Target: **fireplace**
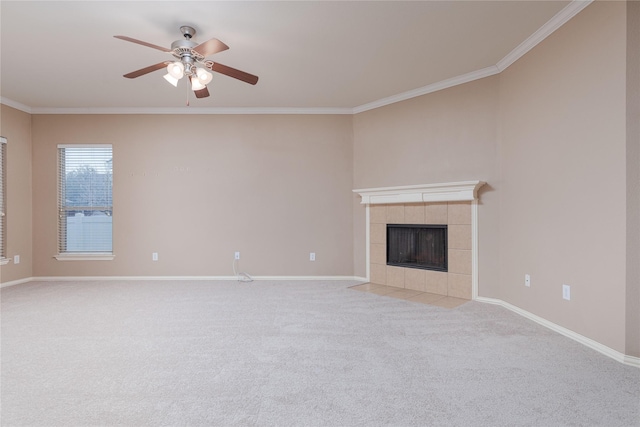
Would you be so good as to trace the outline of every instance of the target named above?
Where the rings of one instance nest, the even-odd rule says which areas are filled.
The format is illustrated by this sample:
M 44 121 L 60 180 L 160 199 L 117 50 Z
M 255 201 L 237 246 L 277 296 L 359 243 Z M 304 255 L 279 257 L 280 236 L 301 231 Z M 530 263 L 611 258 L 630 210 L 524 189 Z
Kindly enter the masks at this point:
M 478 189 L 486 183 L 480 181 L 467 181 L 446 183 L 374 188 L 355 190 L 362 198 L 361 204 L 366 205 L 367 242 L 366 261 L 367 272 L 366 280 L 376 284 L 466 299 L 473 299 L 477 296 L 478 282 L 477 266 L 478 262 L 477 236 L 478 224 Z M 408 256 L 399 257 L 390 264 L 387 251 L 387 226 L 431 226 L 434 224 L 440 226 L 439 233 L 445 233 L 443 252 L 447 259 L 441 260 L 442 256 L 434 256 L 430 259 L 424 255 Z M 429 267 L 417 266 L 419 259 L 426 261 Z M 419 246 L 419 240 L 409 245 Z
M 408 268 L 414 268 L 447 272 L 448 270 L 447 225 L 409 224 L 387 224 L 387 265 Z

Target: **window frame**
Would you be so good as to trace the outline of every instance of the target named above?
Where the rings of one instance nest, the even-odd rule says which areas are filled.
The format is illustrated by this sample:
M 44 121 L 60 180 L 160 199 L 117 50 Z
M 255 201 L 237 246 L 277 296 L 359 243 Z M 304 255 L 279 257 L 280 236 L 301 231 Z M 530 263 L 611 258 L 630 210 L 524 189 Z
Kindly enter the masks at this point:
M 111 251 L 67 251 L 65 247 L 67 236 L 66 224 L 67 212 L 80 210 L 101 211 L 107 210 L 111 212 L 111 217 L 113 217 L 113 188 L 112 184 L 113 174 L 113 144 L 59 144 L 57 147 L 57 162 L 58 160 L 57 173 L 58 177 L 57 182 L 58 227 L 58 241 L 57 239 L 58 253 L 53 257 L 59 261 L 67 261 L 112 260 L 116 257 L 113 251 L 113 228 L 111 232 Z M 65 158 L 66 152 L 65 150 L 71 148 L 98 148 L 102 149 L 109 148 L 111 151 L 111 204 L 102 206 L 71 206 L 64 203 L 67 188 L 65 184 L 67 163 Z

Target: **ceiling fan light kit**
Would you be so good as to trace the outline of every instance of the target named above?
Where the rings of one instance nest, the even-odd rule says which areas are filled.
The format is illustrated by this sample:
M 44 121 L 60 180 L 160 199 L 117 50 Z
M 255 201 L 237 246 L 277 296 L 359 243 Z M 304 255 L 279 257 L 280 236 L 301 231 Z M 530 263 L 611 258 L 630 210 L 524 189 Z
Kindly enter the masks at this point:
M 165 80 L 171 84 L 175 87 L 177 87 L 179 80 L 173 76 L 169 73 L 165 75 L 164 76 Z
M 191 40 L 197 31 L 191 27 L 183 25 L 180 29 L 185 39 L 174 41 L 169 49 L 125 36 L 113 36 L 116 38 L 170 53 L 178 60 L 173 62 L 164 61 L 124 75 L 124 77 L 132 79 L 166 67 L 167 73 L 163 78 L 176 87 L 180 79 L 187 75 L 191 84 L 191 88 L 198 99 L 210 96 L 206 85 L 212 81 L 213 75 L 208 70 L 220 73 L 253 85 L 257 83 L 259 77 L 206 59 L 206 57 L 228 49 L 227 45 L 214 38 L 199 44 Z

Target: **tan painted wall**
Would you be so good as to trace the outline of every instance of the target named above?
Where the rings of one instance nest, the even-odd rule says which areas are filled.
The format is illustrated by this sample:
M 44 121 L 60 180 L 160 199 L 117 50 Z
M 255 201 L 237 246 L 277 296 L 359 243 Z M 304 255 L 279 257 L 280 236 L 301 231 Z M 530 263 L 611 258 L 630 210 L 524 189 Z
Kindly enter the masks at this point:
M 346 116 L 118 115 L 33 115 L 34 229 L 37 244 L 34 249 L 34 276 L 41 276 L 231 276 L 234 251 L 241 251 L 240 270 L 253 275 L 286 275 L 291 276 L 352 275 L 353 258 L 352 233 L 352 175 L 351 118 Z M 114 261 L 62 262 L 52 258 L 56 253 L 56 146 L 63 143 L 112 143 L 114 153 Z M 159 252 L 159 261 L 152 262 L 151 252 Z M 316 262 L 310 262 L 308 254 L 316 251 Z
M 626 354 L 640 358 L 640 1 L 628 1 L 627 6 L 627 276 L 626 283 L 627 287 L 626 302 Z
M 626 19 L 624 2 L 595 2 L 588 7 L 500 75 L 500 101 L 501 141 L 499 156 L 501 168 L 500 221 L 500 267 L 501 299 L 622 352 L 625 348 L 625 294 L 626 196 L 625 173 L 626 124 L 625 95 Z M 562 284 L 571 285 L 571 301 L 562 300 Z M 531 288 L 522 285 L 525 273 L 531 274 Z
M 626 6 L 624 2 L 595 2 L 499 75 L 356 115 L 354 119 L 354 188 L 365 188 L 481 179 L 490 183 L 480 194 L 479 217 L 479 296 L 496 297 L 622 352 L 637 355 L 638 343 L 624 343 L 638 338 L 638 288 L 632 268 L 627 272 L 627 262 L 637 260 L 637 242 L 626 234 L 633 231 L 634 215 L 626 206 L 636 200 L 634 184 L 627 185 L 626 171 L 637 166 L 636 158 L 626 159 L 627 148 L 634 154 L 636 139 L 627 139 L 626 124 Z M 365 269 L 365 210 L 354 195 L 355 273 L 363 276 Z M 572 301 L 562 300 L 562 283 L 571 285 Z M 524 273 L 532 274 L 531 288 L 524 287 Z M 632 225 L 627 231 L 628 214 Z
M 7 232 L 7 258 L 11 258 L 11 262 L 0 267 L 0 282 L 3 283 L 32 277 L 32 206 L 31 125 L 31 115 L 4 105 L 0 105 L 0 134 L 8 139 L 6 150 L 7 159 L 7 192 L 6 196 L 7 204 L 6 220 Z M 20 255 L 20 263 L 16 265 L 12 262 L 15 255 Z
M 494 76 L 359 114 L 354 117 L 354 184 L 356 189 L 473 180 L 484 180 L 489 184 L 481 188 L 479 207 L 479 292 L 481 296 L 498 297 L 498 208 L 497 191 L 499 187 L 497 153 L 498 77 Z M 359 196 L 354 195 L 354 228 L 356 243 L 355 274 L 363 277 L 366 273 L 365 250 L 365 207 L 359 204 Z

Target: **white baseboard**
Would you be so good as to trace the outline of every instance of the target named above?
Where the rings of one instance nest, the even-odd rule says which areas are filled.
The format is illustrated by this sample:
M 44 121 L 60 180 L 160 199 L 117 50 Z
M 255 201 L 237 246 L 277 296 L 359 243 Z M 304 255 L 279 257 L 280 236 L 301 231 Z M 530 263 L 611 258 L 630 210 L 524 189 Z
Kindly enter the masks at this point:
M 625 355 L 623 363 L 625 364 L 639 368 L 640 368 L 640 357 L 637 357 Z
M 482 297 L 477 297 L 475 301 L 502 306 L 511 311 L 537 323 L 590 348 L 621 363 L 640 368 L 640 358 L 626 355 L 600 343 L 554 323 L 502 300 L 498 299 Z
M 187 280 L 196 281 L 237 280 L 238 276 L 42 276 L 40 277 L 33 277 L 5 283 L 0 285 L 2 287 L 15 285 L 32 281 L 106 281 L 127 280 L 131 281 L 138 280 Z M 366 279 L 355 276 L 251 276 L 255 280 L 306 281 L 366 281 Z
M 24 283 L 25 283 L 36 280 L 32 277 L 27 277 L 29 278 L 25 278 L 12 281 L 6 282 L 0 284 L 0 288 L 4 288 L 6 287 L 18 285 Z

